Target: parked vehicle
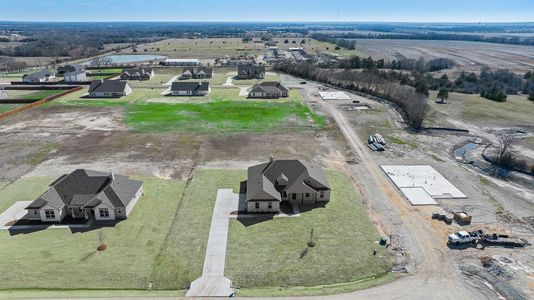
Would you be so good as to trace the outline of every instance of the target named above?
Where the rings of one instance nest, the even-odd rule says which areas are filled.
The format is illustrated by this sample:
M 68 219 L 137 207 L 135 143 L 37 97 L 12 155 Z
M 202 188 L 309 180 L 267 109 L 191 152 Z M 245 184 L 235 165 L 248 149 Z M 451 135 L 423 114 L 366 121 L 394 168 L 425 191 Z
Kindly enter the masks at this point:
M 480 240 L 480 233 L 478 232 L 459 231 L 448 236 L 448 243 L 455 245 L 465 244 L 476 243 Z

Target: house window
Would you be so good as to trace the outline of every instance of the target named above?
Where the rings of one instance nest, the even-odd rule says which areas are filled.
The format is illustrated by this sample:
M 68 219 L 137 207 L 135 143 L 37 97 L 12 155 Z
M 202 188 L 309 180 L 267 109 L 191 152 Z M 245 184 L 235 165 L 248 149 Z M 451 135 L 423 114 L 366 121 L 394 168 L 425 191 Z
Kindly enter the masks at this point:
M 269 202 L 268 205 L 268 209 L 272 209 L 273 205 L 272 207 L 272 202 Z
M 122 214 L 122 208 L 118 208 L 117 211 L 119 214 Z
M 310 193 L 306 193 L 305 196 L 307 198 L 311 197 L 310 196 Z
M 324 197 L 324 193 L 322 190 L 320 193 L 320 198 L 323 198 Z
M 259 209 L 260 207 L 260 205 L 257 201 L 255 204 L 255 209 Z
M 106 208 L 100 208 L 99 210 L 99 214 L 101 218 L 108 218 L 109 216 L 109 210 Z
M 48 219 L 55 219 L 55 214 L 54 210 L 50 209 L 47 209 L 43 212 L 45 212 L 45 218 Z
M 282 191 L 282 197 L 285 197 L 283 198 L 287 197 L 287 192 L 286 191 Z
M 39 215 L 37 214 L 39 213 L 37 209 L 33 210 L 33 212 L 35 215 Z
M 294 192 L 292 195 L 292 200 L 296 200 L 297 196 L 296 192 L 295 194 Z

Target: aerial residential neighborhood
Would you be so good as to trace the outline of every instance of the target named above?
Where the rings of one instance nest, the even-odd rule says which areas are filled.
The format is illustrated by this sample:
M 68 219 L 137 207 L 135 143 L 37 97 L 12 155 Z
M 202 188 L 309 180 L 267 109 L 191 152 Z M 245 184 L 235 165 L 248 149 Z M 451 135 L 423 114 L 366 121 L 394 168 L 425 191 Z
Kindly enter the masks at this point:
M 18 0 L 0 4 L 0 299 L 410 299 L 534 299 L 534 25 L 530 1 L 414 1 L 320 0 L 249 3 L 242 1 L 116 1 Z

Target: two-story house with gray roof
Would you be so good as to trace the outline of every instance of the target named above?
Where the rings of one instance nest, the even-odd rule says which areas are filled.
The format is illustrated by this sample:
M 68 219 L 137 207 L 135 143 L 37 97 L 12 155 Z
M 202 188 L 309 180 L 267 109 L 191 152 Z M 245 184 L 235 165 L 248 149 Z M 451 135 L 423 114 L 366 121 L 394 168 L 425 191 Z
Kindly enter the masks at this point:
M 29 219 L 45 222 L 61 222 L 66 216 L 77 219 L 114 220 L 127 218 L 143 193 L 143 182 L 130 179 L 126 176 L 83 169 L 78 169 L 69 174 L 65 174 L 52 183 L 47 190 L 27 207 Z
M 301 160 L 276 160 L 271 157 L 270 161 L 257 165 L 248 168 L 248 173 L 246 185 L 246 208 L 247 212 L 258 213 L 275 213 L 280 211 L 280 203 L 285 202 L 292 204 L 302 204 L 306 205 L 326 203 L 330 198 L 330 186 L 321 167 Z

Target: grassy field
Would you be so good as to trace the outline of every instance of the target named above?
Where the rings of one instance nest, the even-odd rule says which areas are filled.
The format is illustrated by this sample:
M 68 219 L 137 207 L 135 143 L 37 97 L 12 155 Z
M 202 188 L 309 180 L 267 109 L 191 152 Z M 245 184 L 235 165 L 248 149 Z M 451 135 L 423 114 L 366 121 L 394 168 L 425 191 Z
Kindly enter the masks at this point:
M 218 188 L 232 188 L 238 193 L 240 181 L 244 180 L 246 176 L 245 171 L 198 170 L 195 174 L 193 179 L 186 189 L 180 207 L 163 248 L 156 260 L 151 279 L 154 289 L 184 289 L 194 280 L 201 276 L 203 264 L 209 233 L 212 215 Z
M 259 44 L 251 43 L 243 43 L 240 38 L 211 38 L 209 39 L 169 39 L 152 43 L 139 45 L 137 49 L 139 53 L 144 53 L 145 49 L 150 53 L 165 55 L 175 58 L 214 58 L 226 55 L 232 56 L 241 55 L 258 55 L 265 51 L 265 47 L 263 43 Z M 124 49 L 121 53 L 132 53 L 132 49 Z
M 6 112 L 11 110 L 17 107 L 24 105 L 25 104 L 0 104 L 0 113 Z
M 250 79 L 245 80 L 241 79 L 237 79 L 233 80 L 233 84 L 236 85 L 244 85 L 251 86 L 255 84 L 259 83 L 263 81 L 279 81 L 280 79 L 278 75 L 276 74 L 267 73 L 265 76 L 265 78 L 263 80 L 253 79 L 248 80 Z
M 207 39 L 169 39 L 153 43 L 144 44 L 137 47 L 139 53 L 145 53 L 145 48 L 148 53 L 167 55 L 173 58 L 197 58 L 201 59 L 222 57 L 226 55 L 230 56 L 247 55 L 258 55 L 262 54 L 266 51 L 266 47 L 263 42 L 250 42 L 245 43 L 239 38 L 209 38 Z M 285 38 L 275 38 L 278 47 L 286 50 L 291 47 L 303 47 L 306 51 L 314 53 L 318 51 L 325 51 L 348 57 L 355 55 L 366 56 L 357 50 L 349 50 L 345 49 L 335 50 L 335 45 L 306 38 L 306 44 L 300 44 L 303 38 L 288 38 L 289 44 L 284 44 Z M 132 49 L 127 49 L 120 51 L 123 53 L 132 53 Z M 291 43 L 295 40 L 295 44 Z M 259 39 L 254 40 L 259 41 Z
M 125 121 L 133 129 L 140 132 L 169 132 L 167 131 L 208 133 L 217 132 L 263 132 L 281 130 L 292 130 L 300 128 L 321 127 L 327 124 L 325 120 L 311 111 L 308 107 L 301 103 L 295 102 L 280 102 L 254 101 L 222 101 L 203 103 L 176 103 L 172 104 L 156 103 L 136 103 L 128 106 Z
M 63 92 L 63 90 L 8 90 L 7 93 L 8 95 L 8 99 L 40 99 Z
M 534 125 L 534 120 L 532 112 L 534 111 L 534 102 L 528 101 L 526 96 L 509 95 L 506 102 L 500 103 L 483 98 L 476 94 L 470 94 L 450 93 L 448 101 L 444 105 L 435 103 L 436 96 L 436 92 L 432 91 L 429 100 L 432 109 L 438 112 L 436 119 L 430 121 L 439 122 L 440 118 L 447 116 L 455 119 L 467 121 L 473 123 L 497 125 Z
M 235 219 L 230 221 L 226 269 L 226 274 L 238 288 L 305 286 L 314 286 L 356 281 L 371 277 L 382 277 L 392 268 L 392 261 L 388 253 L 376 243 L 379 237 L 368 217 L 360 200 L 346 176 L 336 172 L 328 172 L 327 176 L 332 188 L 331 202 L 325 207 L 301 213 L 301 217 L 289 218 L 278 218 L 247 226 Z M 316 246 L 309 248 L 306 255 L 303 255 L 313 227 Z M 373 257 L 373 250 L 377 250 L 377 255 Z
M 54 101 L 46 104 L 47 105 L 73 105 L 96 106 L 106 106 L 125 105 L 132 102 L 141 101 L 151 98 L 165 98 L 161 93 L 165 90 L 165 86 L 160 89 L 158 88 L 141 88 L 133 89 L 133 91 L 130 95 L 117 98 L 90 98 L 86 96 L 88 92 L 88 88 L 85 88 L 79 91 L 69 94 Z
M 0 231 L 0 290 L 13 289 L 115 289 L 119 290 L 132 289 L 147 289 L 153 270 L 154 262 L 172 224 L 174 215 L 180 204 L 180 197 L 185 186 L 184 182 L 151 178 L 141 178 L 144 182 L 145 193 L 128 219 L 119 223 L 113 228 L 106 228 L 80 233 L 72 233 L 67 229 L 51 229 L 12 236 L 6 231 Z M 19 200 L 32 200 L 45 190 L 47 186 L 55 178 L 28 178 L 19 180 L 0 191 L 0 211 Z M 107 246 L 104 252 L 96 252 L 100 231 Z

